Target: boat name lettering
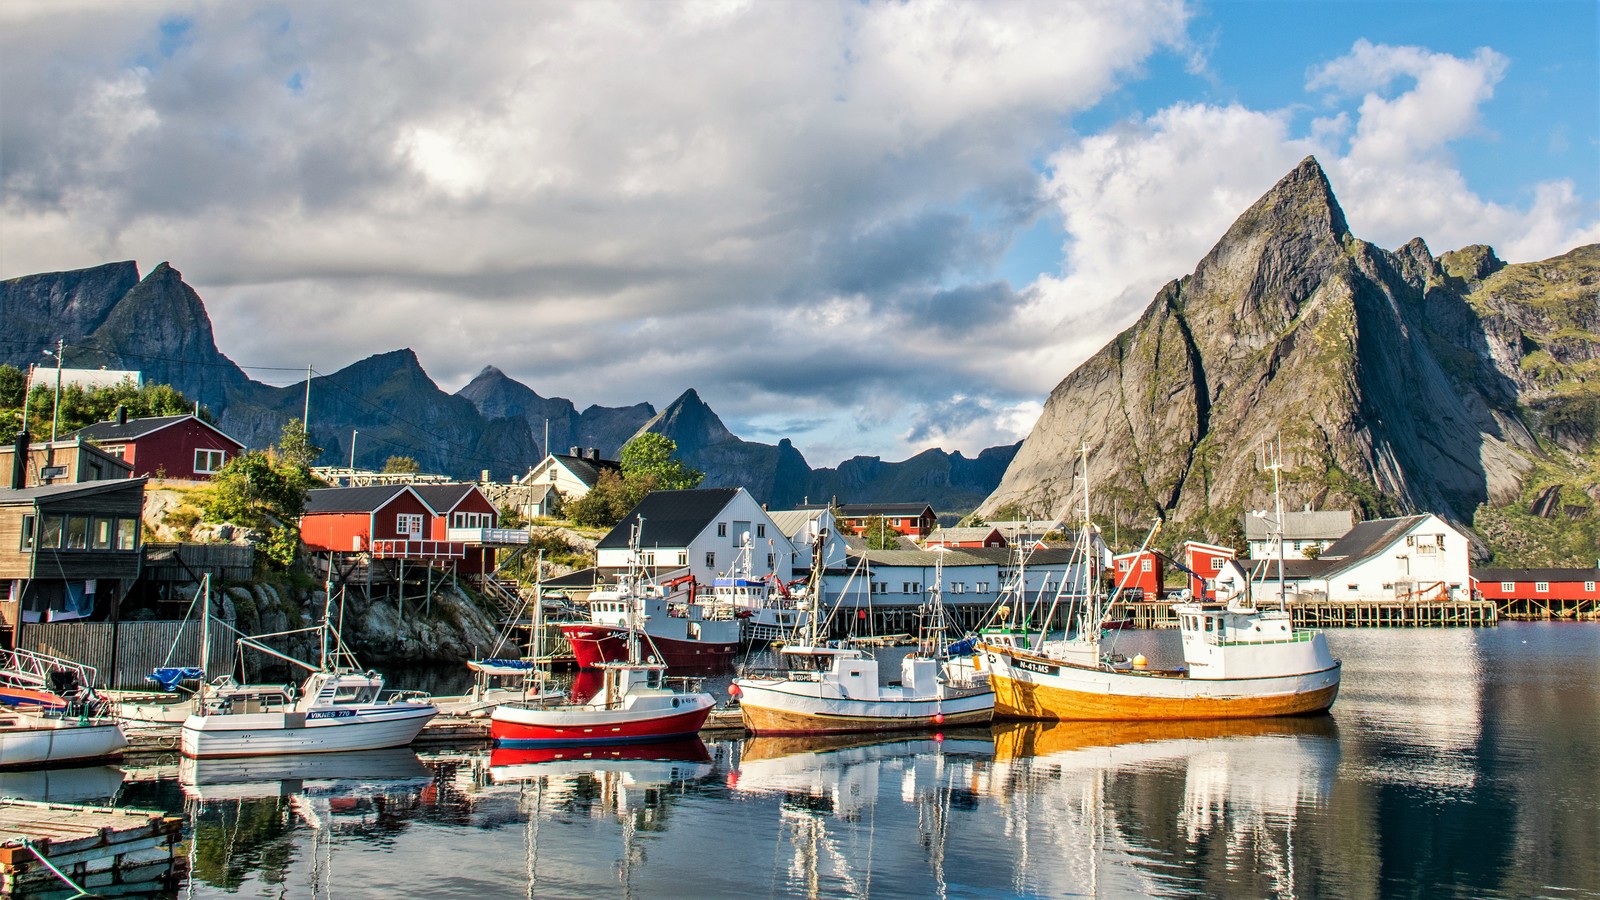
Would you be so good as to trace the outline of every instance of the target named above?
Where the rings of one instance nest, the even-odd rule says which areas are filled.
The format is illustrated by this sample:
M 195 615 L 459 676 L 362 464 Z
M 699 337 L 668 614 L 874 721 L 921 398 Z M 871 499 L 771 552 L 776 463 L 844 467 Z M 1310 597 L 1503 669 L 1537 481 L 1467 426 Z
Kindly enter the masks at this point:
M 1018 659 L 1014 661 L 1015 667 L 1022 670 L 1045 675 L 1055 675 L 1059 673 L 1059 667 L 1031 661 Z
M 341 710 L 332 710 L 311 712 L 307 714 L 307 719 L 318 719 L 341 718 L 351 717 L 356 714 L 354 710 L 345 709 Z

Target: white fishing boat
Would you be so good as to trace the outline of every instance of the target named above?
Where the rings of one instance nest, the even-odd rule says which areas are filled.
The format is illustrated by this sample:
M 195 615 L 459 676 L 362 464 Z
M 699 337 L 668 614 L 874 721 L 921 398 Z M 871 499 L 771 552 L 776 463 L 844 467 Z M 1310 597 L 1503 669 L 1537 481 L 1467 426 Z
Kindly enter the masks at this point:
M 35 766 L 106 759 L 117 755 L 129 744 L 116 720 L 93 709 L 74 703 L 62 708 L 28 710 L 0 708 L 0 768 Z
M 923 729 L 988 723 L 992 715 L 995 697 L 986 680 L 949 667 L 944 645 L 946 628 L 942 591 L 942 566 L 937 565 L 925 608 L 918 649 L 902 658 L 899 682 L 880 684 L 880 664 L 874 656 L 857 647 L 823 643 L 820 617 L 813 618 L 808 641 L 783 646 L 779 652 L 788 670 L 770 675 L 754 674 L 734 679 L 733 690 L 740 702 L 746 728 L 755 734 L 818 734 Z M 813 563 L 813 596 L 821 597 L 821 539 Z
M 1075 632 L 1062 640 L 1042 641 L 1033 647 L 979 644 L 996 696 L 996 715 L 1003 717 L 1074 720 L 1198 719 L 1303 715 L 1327 711 L 1335 701 L 1340 681 L 1340 663 L 1332 657 L 1321 631 L 1295 628 L 1285 608 L 1259 609 L 1248 589 L 1216 602 L 1191 602 L 1174 605 L 1180 624 L 1184 665 L 1170 668 L 1150 667 L 1141 656 L 1129 660 L 1108 651 L 1105 625 L 1116 596 L 1104 597 L 1090 587 L 1077 599 Z M 1083 541 L 1090 536 L 1087 448 L 1082 451 L 1084 494 Z M 1157 519 L 1141 548 L 1142 553 L 1160 528 Z
M 747 533 L 738 555 L 726 574 L 713 579 L 709 596 L 698 601 L 717 611 L 731 610 L 740 625 L 740 638 L 745 644 L 760 646 L 779 640 L 788 640 L 805 633 L 811 613 L 808 592 L 796 589 L 805 583 L 803 579 L 785 583 L 774 572 L 758 578 L 752 572 L 753 546 Z
M 241 648 L 249 647 L 310 671 L 303 685 L 240 685 L 228 676 L 203 685 L 197 709 L 181 725 L 180 750 L 187 757 L 203 758 L 383 749 L 408 745 L 439 710 L 413 691 L 383 695 L 384 679 L 373 671 L 362 672 L 332 626 L 326 607 L 321 627 L 237 639 Z M 267 638 L 320 630 L 322 645 L 320 665 L 313 666 L 260 643 Z
M 640 629 L 633 625 L 646 599 L 638 590 L 626 590 L 618 601 L 624 606 L 627 660 L 599 664 L 605 680 L 600 692 L 587 703 L 552 702 L 542 697 L 498 705 L 491 715 L 491 734 L 497 746 L 511 747 L 571 743 L 611 743 L 661 740 L 698 733 L 716 701 L 706 692 L 674 689 L 667 684 L 665 663 L 642 660 Z M 633 526 L 629 572 L 618 584 L 632 586 L 641 585 L 639 543 L 644 520 Z M 535 637 L 542 635 L 542 628 L 535 627 Z

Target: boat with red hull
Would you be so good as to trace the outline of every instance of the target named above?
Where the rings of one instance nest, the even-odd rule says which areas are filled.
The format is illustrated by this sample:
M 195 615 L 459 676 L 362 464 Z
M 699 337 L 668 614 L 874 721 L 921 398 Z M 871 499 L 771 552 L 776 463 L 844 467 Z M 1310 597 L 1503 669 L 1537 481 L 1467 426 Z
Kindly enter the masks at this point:
M 638 638 L 642 658 L 656 661 L 670 668 L 716 670 L 732 666 L 740 648 L 741 624 L 731 607 L 716 607 L 694 602 L 692 591 L 669 596 L 666 589 L 635 576 L 621 576 L 616 587 L 595 591 L 590 597 L 588 621 L 565 624 L 561 630 L 569 642 L 578 665 L 587 668 L 627 661 L 630 632 Z

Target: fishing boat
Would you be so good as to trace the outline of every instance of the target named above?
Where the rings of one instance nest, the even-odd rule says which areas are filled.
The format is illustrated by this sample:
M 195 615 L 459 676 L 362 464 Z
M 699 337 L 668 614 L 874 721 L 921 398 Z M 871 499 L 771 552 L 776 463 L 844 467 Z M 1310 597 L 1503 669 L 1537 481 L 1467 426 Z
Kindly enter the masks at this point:
M 0 706 L 22 709 L 58 709 L 67 706 L 70 694 L 85 688 L 92 689 L 96 679 L 96 669 L 64 658 L 23 649 L 0 650 Z
M 633 620 L 651 599 L 639 589 L 644 582 L 639 565 L 642 518 L 631 530 L 629 572 L 617 582 L 621 588 L 617 601 L 624 616 L 622 633 L 627 654 L 625 661 L 599 663 L 604 683 L 597 694 L 586 703 L 554 702 L 543 696 L 498 705 L 490 716 L 492 737 L 497 746 L 512 747 L 575 743 L 614 743 L 663 740 L 698 733 L 716 701 L 706 692 L 675 689 L 667 684 L 666 663 L 644 660 L 642 652 L 642 629 L 635 627 Z
M 740 623 L 740 639 L 748 646 L 764 646 L 774 641 L 787 640 L 804 633 L 809 621 L 809 599 L 807 592 L 795 590 L 805 583 L 805 578 L 786 583 L 773 572 L 757 578 L 752 571 L 753 546 L 747 532 L 739 552 L 727 573 L 713 579 L 708 600 L 716 618 L 725 618 L 724 610 L 730 610 Z
M 638 570 L 617 576 L 616 584 L 590 594 L 588 621 L 563 625 L 560 630 L 568 640 L 578 665 L 588 668 L 627 661 L 630 641 L 640 643 L 667 668 L 717 669 L 730 667 L 740 649 L 741 625 L 732 608 L 718 608 L 693 601 L 692 591 L 669 592 L 686 582 L 680 578 L 659 585 L 651 582 Z
M 511 644 L 511 632 L 521 611 L 502 630 L 487 657 L 466 661 L 474 683 L 467 693 L 458 696 L 432 697 L 442 717 L 483 718 L 489 716 L 499 704 L 515 700 L 525 700 L 531 695 L 544 694 L 553 700 L 562 697 L 562 692 L 548 685 L 547 660 L 539 648 L 544 630 L 544 601 L 542 588 L 536 586 L 535 595 L 523 605 L 531 612 L 530 642 L 521 657 L 498 655 Z M 543 572 L 543 550 L 538 553 L 535 572 Z
M 1327 711 L 1335 701 L 1342 671 L 1319 630 L 1294 628 L 1286 608 L 1258 609 L 1248 588 L 1217 602 L 1188 602 L 1174 605 L 1182 637 L 1183 666 L 1165 668 L 1149 666 L 1142 656 L 1130 660 L 1111 652 L 1104 624 L 1120 590 L 1108 597 L 1087 589 L 1075 604 L 1076 630 L 1063 640 L 1041 641 L 1034 648 L 979 643 L 994 691 L 997 717 L 1072 720 L 1202 719 L 1304 715 Z M 1087 541 L 1093 526 L 1089 521 L 1088 453 L 1082 449 L 1083 541 Z M 1141 548 L 1142 553 L 1161 526 L 1156 519 Z
M 778 653 L 789 666 L 786 671 L 735 678 L 732 691 L 738 698 L 746 728 L 754 734 L 824 734 L 937 728 L 988 723 L 996 698 L 986 679 L 970 677 L 970 670 L 950 666 L 945 640 L 947 627 L 942 599 L 942 556 L 936 561 L 935 576 L 924 607 L 917 650 L 902 658 L 899 682 L 881 685 L 879 660 L 859 647 L 826 643 L 821 640 L 821 616 L 813 617 L 808 641 L 783 646 Z M 821 597 L 822 545 L 820 538 L 814 552 L 812 597 Z
M 256 637 L 240 636 L 236 642 L 310 671 L 302 685 L 243 685 L 226 676 L 203 685 L 195 712 L 182 721 L 179 749 L 185 757 L 204 758 L 385 749 L 408 745 L 438 712 L 434 705 L 413 692 L 398 692 L 383 697 L 384 678 L 375 672 L 360 670 L 329 618 L 334 591 L 330 588 L 321 626 Z M 262 640 L 307 632 L 321 632 L 321 658 L 315 666 L 268 647 Z
M 63 706 L 20 708 L 0 708 L 0 768 L 22 767 L 104 759 L 118 755 L 129 744 L 117 721 L 105 713 L 102 701 L 95 699 L 88 701 L 70 700 Z

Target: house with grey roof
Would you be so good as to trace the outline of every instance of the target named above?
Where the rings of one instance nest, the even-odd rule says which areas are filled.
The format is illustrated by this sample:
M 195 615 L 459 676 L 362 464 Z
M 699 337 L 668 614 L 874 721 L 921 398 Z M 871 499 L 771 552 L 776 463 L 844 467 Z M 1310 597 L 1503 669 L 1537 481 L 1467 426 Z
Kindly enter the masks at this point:
M 744 488 L 703 488 L 690 490 L 652 491 L 596 545 L 597 567 L 604 578 L 628 568 L 631 555 L 630 540 L 634 526 L 641 523 L 639 564 L 656 575 L 687 569 L 701 584 L 710 584 L 717 575 L 739 572 L 747 565 L 751 575 L 758 578 L 774 572 L 782 581 L 792 580 L 796 550 L 783 531 Z
M 1467 537 L 1436 515 L 1424 514 L 1360 522 L 1323 551 L 1317 559 L 1269 558 L 1248 561 L 1248 570 L 1257 601 L 1277 597 L 1282 590 L 1291 597 L 1345 601 L 1381 601 L 1446 598 L 1462 600 L 1470 598 L 1470 546 Z
M 569 454 L 549 454 L 515 482 L 526 489 L 518 499 L 519 511 L 529 518 L 550 515 L 557 502 L 569 502 L 586 496 L 597 484 L 602 474 L 609 471 L 620 475 L 620 461 L 601 459 L 601 451 L 596 448 L 571 447 Z
M 846 540 L 841 534 L 831 509 L 824 507 L 774 511 L 769 511 L 768 515 L 789 540 L 794 550 L 792 565 L 796 570 L 812 568 L 812 551 L 817 535 L 825 531 L 828 537 L 823 552 L 823 566 L 828 567 L 843 565 L 848 548 Z
M 1346 535 L 1356 524 L 1355 512 L 1351 510 L 1306 510 L 1285 512 L 1282 532 L 1284 557 L 1291 559 L 1305 559 L 1316 558 L 1330 545 Z M 1243 517 L 1244 533 L 1249 549 L 1249 556 L 1254 559 L 1277 558 L 1276 530 L 1270 516 L 1259 516 L 1247 513 Z

